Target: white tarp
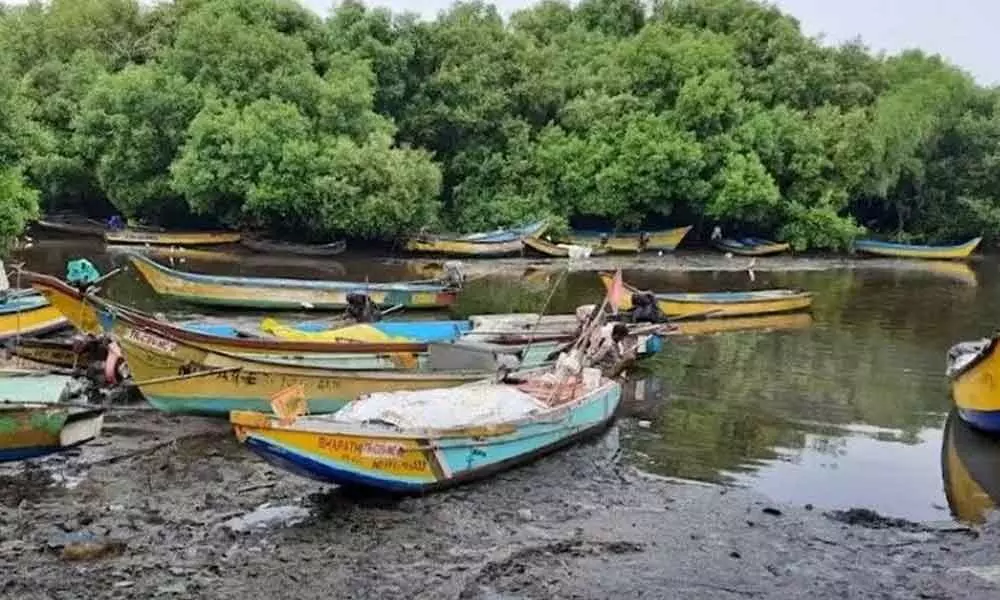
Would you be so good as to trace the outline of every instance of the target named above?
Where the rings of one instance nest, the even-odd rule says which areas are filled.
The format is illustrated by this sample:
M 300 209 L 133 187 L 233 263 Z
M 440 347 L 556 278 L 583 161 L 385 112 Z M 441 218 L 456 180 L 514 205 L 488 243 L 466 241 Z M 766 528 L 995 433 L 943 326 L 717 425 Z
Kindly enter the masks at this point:
M 508 385 L 477 383 L 452 388 L 388 393 L 375 393 L 351 403 L 341 410 L 328 417 L 332 421 L 343 423 L 360 423 L 371 420 L 385 421 L 403 429 L 442 429 L 503 423 L 526 416 L 544 406 L 531 396 Z

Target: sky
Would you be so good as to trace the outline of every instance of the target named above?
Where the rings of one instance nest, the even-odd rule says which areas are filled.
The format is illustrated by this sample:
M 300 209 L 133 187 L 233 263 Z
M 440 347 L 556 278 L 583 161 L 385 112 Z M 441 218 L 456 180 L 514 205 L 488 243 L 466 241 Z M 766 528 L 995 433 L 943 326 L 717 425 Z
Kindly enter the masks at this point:
M 883 50 L 892 53 L 911 48 L 919 48 L 929 53 L 936 53 L 970 73 L 981 83 L 987 85 L 1000 84 L 1000 37 L 995 34 L 1000 18 L 1000 1 L 991 0 L 772 0 L 776 5 L 799 20 L 805 33 L 811 36 L 822 35 L 827 43 L 835 43 L 859 36 L 875 51 Z M 395 11 L 415 12 L 431 17 L 452 4 L 452 0 L 369 0 L 365 3 L 391 8 Z M 533 0 L 492 0 L 505 15 L 532 4 Z M 299 0 L 325 15 L 332 4 L 331 0 Z

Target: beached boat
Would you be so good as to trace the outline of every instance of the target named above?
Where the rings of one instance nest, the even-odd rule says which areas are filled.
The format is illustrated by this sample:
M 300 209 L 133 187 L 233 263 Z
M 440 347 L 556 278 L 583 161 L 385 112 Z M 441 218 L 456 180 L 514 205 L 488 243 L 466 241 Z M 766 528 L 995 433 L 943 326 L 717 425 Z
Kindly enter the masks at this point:
M 120 231 L 105 231 L 104 236 L 105 241 L 110 244 L 170 245 L 175 246 L 210 245 L 218 245 L 236 243 L 240 241 L 241 237 L 239 233 L 221 231 L 207 232 L 192 231 L 188 232 L 154 231 L 128 229 Z
M 52 217 L 47 219 L 40 219 L 34 223 L 34 226 L 42 230 L 54 233 L 85 237 L 102 237 L 107 229 L 106 225 L 97 221 L 83 218 L 73 219 L 61 219 L 56 217 Z
M 487 232 L 482 232 L 469 234 L 453 235 L 444 234 L 434 236 L 438 239 L 453 239 L 469 241 L 490 242 L 496 242 L 511 241 L 527 237 L 540 235 L 544 231 L 548 225 L 547 220 L 543 220 L 527 223 L 522 225 L 509 228 L 502 228 Z
M 447 284 L 409 283 L 375 283 L 340 281 L 324 281 L 276 278 L 257 278 L 198 274 L 171 269 L 137 254 L 129 255 L 130 262 L 158 294 L 194 304 L 217 306 L 282 310 L 300 310 L 305 309 L 330 310 L 346 308 L 348 294 L 354 292 L 366 293 L 372 301 L 382 306 L 400 305 L 409 308 L 440 308 L 449 306 L 457 298 L 457 290 Z
M 42 364 L 69 369 L 82 365 L 80 355 L 77 351 L 73 341 L 68 339 L 50 340 L 31 338 L 19 339 L 12 349 L 12 353 L 19 358 Z
M 243 238 L 241 242 L 243 246 L 257 253 L 272 254 L 287 254 L 310 257 L 331 257 L 342 253 L 346 250 L 347 242 L 342 240 L 324 244 L 299 244 L 287 242 L 271 241 L 256 239 Z
M 736 255 L 747 256 L 765 256 L 783 253 L 788 251 L 791 247 L 789 243 L 781 243 L 758 238 L 750 238 L 734 239 L 727 238 L 713 241 L 713 245 L 720 251 Z
M 609 233 L 590 231 L 574 232 L 571 237 L 573 244 L 601 248 L 617 253 L 652 251 L 674 251 L 690 230 L 691 226 L 647 233 Z
M 994 436 L 977 431 L 961 419 L 957 410 L 953 409 L 946 419 L 942 438 L 941 467 L 944 490 L 951 513 L 956 519 L 965 523 L 978 525 L 983 524 L 1000 504 L 1000 441 Z
M 952 398 L 961 418 L 976 428 L 993 433 L 1000 433 L 1000 350 L 1000 334 L 991 338 L 957 344 L 949 350 L 947 358 L 947 374 L 949 379 Z
M 449 387 L 482 378 L 483 372 L 401 370 L 397 371 L 340 370 L 313 366 L 297 366 L 235 355 L 197 346 L 162 332 L 139 328 L 122 319 L 116 319 L 112 330 L 131 372 L 136 387 L 155 408 L 172 413 L 223 415 L 232 410 L 269 410 L 271 396 L 289 387 L 301 385 L 310 398 L 312 411 L 318 413 L 333 412 L 365 392 L 427 389 Z
M 546 373 L 537 373 L 516 383 L 479 382 L 446 390 L 368 395 L 357 399 L 336 415 L 281 418 L 254 412 L 235 412 L 230 415 L 238 439 L 259 456 L 284 469 L 322 482 L 353 487 L 368 487 L 396 493 L 420 493 L 474 480 L 529 461 L 605 429 L 613 419 L 621 398 L 621 384 L 599 376 L 587 385 L 579 377 L 570 382 L 545 380 Z M 313 400 L 306 394 L 309 410 Z
M 404 246 L 407 251 L 421 253 L 466 257 L 498 257 L 515 255 L 522 252 L 524 245 L 521 237 L 508 241 L 475 241 L 444 239 L 437 239 L 429 237 L 409 239 Z
M 608 249 L 604 247 L 594 246 L 582 246 L 571 244 L 559 244 L 548 241 L 538 237 L 528 237 L 523 240 L 526 247 L 546 256 L 560 258 L 587 258 L 593 256 L 600 256 L 608 253 Z
M 943 246 L 916 245 L 895 243 L 872 240 L 859 240 L 854 242 L 854 249 L 859 252 L 875 255 L 892 257 L 907 258 L 934 259 L 938 260 L 947 259 L 961 259 L 969 257 L 983 239 L 978 237 L 959 245 Z
M 812 302 L 812 294 L 801 290 L 779 289 L 742 292 L 674 293 L 660 293 L 654 294 L 661 311 L 669 317 L 677 318 L 701 315 L 712 318 L 757 315 L 795 311 L 808 309 Z M 632 308 L 631 294 L 640 291 L 626 284 L 624 287 L 627 294 L 620 299 L 618 308 L 625 310 Z M 603 272 L 600 276 L 605 286 L 610 290 L 613 282 L 613 275 Z
M 56 307 L 52 306 L 43 295 L 39 294 L 32 290 L 12 290 L 5 299 L 0 299 L 0 341 L 17 337 L 39 335 L 52 332 L 69 326 L 69 322 Z
M 75 408 L 53 405 L 58 402 L 70 378 L 65 376 L 46 374 L 31 371 L 1 370 L 0 375 L 0 462 L 29 459 L 69 449 L 91 440 L 99 435 L 103 422 L 103 409 Z

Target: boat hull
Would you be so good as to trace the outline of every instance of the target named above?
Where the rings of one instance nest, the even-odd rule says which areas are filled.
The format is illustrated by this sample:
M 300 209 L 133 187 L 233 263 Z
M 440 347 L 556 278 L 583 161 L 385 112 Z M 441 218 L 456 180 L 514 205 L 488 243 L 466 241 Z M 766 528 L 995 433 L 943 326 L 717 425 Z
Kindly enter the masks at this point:
M 130 255 L 130 262 L 158 294 L 194 304 L 213 306 L 285 310 L 337 310 L 347 307 L 347 294 L 354 292 L 366 292 L 374 302 L 383 306 L 401 305 L 408 308 L 425 309 L 447 307 L 455 301 L 458 293 L 443 286 L 400 284 L 374 284 L 359 282 L 328 282 L 301 280 L 246 278 L 201 275 L 173 270 L 140 256 Z
M 36 363 L 70 369 L 80 366 L 80 356 L 74 349 L 72 341 L 54 340 L 22 339 L 14 346 L 12 351 L 14 355 L 22 359 L 28 360 Z
M 481 378 L 483 373 L 438 373 L 340 370 L 311 366 L 295 366 L 227 354 L 195 346 L 178 339 L 132 325 L 122 319 L 116 319 L 113 332 L 128 365 L 136 386 L 151 405 L 165 412 L 189 414 L 224 415 L 233 410 L 269 411 L 271 396 L 301 384 L 310 403 L 310 409 L 317 414 L 334 412 L 361 394 L 370 392 L 412 390 L 450 387 Z
M 812 303 L 812 293 L 794 290 L 768 290 L 756 292 L 739 292 L 672 294 L 655 294 L 661 311 L 670 317 L 681 318 L 690 315 L 702 315 L 713 318 L 760 315 L 798 311 L 809 309 Z M 632 309 L 630 294 L 639 290 L 626 284 L 627 296 L 620 300 L 618 308 L 624 310 Z M 611 288 L 613 276 L 602 272 L 601 279 L 607 289 Z
M 634 253 L 644 251 L 674 251 L 691 229 L 691 226 L 678 228 L 649 233 L 648 240 L 644 247 L 641 245 L 640 234 L 608 234 L 607 240 L 602 242 L 600 232 L 580 232 L 573 235 L 573 243 L 579 245 L 587 245 L 608 250 L 615 253 Z
M 552 243 L 537 237 L 529 237 L 524 239 L 525 246 L 536 252 L 546 256 L 557 258 L 570 258 L 570 249 L 564 246 Z M 581 246 L 589 251 L 589 256 L 599 256 L 607 254 L 610 251 L 606 248 L 591 245 Z
M 254 252 L 268 254 L 273 253 L 312 257 L 328 257 L 342 254 L 346 249 L 346 242 L 340 241 L 327 244 L 307 245 L 248 239 L 243 238 L 241 244 Z
M 406 242 L 405 249 L 409 252 L 461 257 L 499 257 L 516 255 L 522 253 L 524 245 L 521 238 L 507 241 L 477 241 L 454 239 L 411 239 Z
M 25 336 L 40 335 L 58 330 L 69 326 L 69 322 L 62 314 L 58 308 L 50 304 L 44 296 L 34 293 L 11 298 L 0 304 L 0 341 Z
M 964 421 L 978 429 L 992 433 L 1000 433 L 1000 350 L 1000 338 L 995 337 L 977 354 L 958 370 L 950 374 L 951 395 L 960 416 Z
M 103 234 L 106 242 L 110 244 L 171 245 L 181 246 L 204 245 L 217 245 L 237 243 L 242 239 L 240 233 L 222 232 L 164 232 L 126 230 L 122 231 L 108 231 Z
M 614 417 L 621 397 L 621 385 L 613 381 L 593 392 L 579 404 L 538 420 L 438 435 L 433 433 L 421 435 L 381 435 L 361 432 L 311 431 L 282 425 L 275 420 L 255 413 L 233 413 L 231 418 L 237 437 L 251 450 L 272 464 L 317 481 L 344 486 L 373 488 L 393 493 L 410 494 L 423 493 L 479 479 L 530 461 L 605 429 Z M 377 453 L 373 450 L 386 448 L 392 451 Z
M 862 240 L 855 242 L 854 247 L 856 251 L 873 255 L 904 258 L 913 258 L 937 260 L 952 259 L 950 260 L 968 258 L 980 243 L 983 238 L 977 237 L 963 244 L 951 246 L 929 246 L 900 244 L 870 240 Z
M 789 251 L 791 247 L 789 243 L 764 242 L 760 243 L 745 243 L 735 240 L 720 240 L 712 243 L 718 250 L 736 255 L 747 256 L 766 256 L 779 254 Z

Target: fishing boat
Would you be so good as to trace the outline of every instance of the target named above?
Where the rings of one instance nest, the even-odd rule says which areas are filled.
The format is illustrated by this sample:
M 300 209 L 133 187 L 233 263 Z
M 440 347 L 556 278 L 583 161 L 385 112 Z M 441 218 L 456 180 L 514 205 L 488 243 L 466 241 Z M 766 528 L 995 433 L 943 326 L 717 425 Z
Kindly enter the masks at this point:
M 194 304 L 216 306 L 281 310 L 299 310 L 306 309 L 327 310 L 346 308 L 348 293 L 365 293 L 377 304 L 384 306 L 398 305 L 416 309 L 442 308 L 451 305 L 457 297 L 457 289 L 445 283 L 380 283 L 224 276 L 206 275 L 174 270 L 137 254 L 129 255 L 130 262 L 158 294 Z
M 241 411 L 229 415 L 238 439 L 257 455 L 282 468 L 321 482 L 345 486 L 372 488 L 395 493 L 421 493 L 474 480 L 529 461 L 604 430 L 612 421 L 623 393 L 620 382 L 599 376 L 588 382 L 586 376 L 564 381 L 547 371 L 501 383 L 485 381 L 443 390 L 367 394 L 350 403 L 340 413 L 320 416 L 272 415 Z M 308 409 L 312 411 L 312 398 L 306 394 Z
M 389 371 L 346 370 L 306 365 L 300 366 L 235 355 L 198 346 L 164 333 L 134 326 L 124 319 L 115 319 L 112 331 L 128 365 L 136 386 L 152 406 L 169 413 L 224 415 L 233 410 L 270 410 L 269 397 L 289 387 L 301 385 L 309 396 L 313 413 L 334 412 L 364 392 L 429 389 L 449 387 L 482 378 L 484 372 L 437 371 L 432 364 L 427 371 L 407 370 Z
M 240 233 L 219 231 L 213 232 L 150 231 L 131 229 L 117 231 L 107 231 L 103 233 L 106 243 L 113 244 L 168 245 L 172 246 L 217 245 L 236 243 L 240 241 L 241 237 Z
M 48 219 L 40 219 L 34 223 L 34 227 L 50 232 L 75 236 L 88 237 L 102 237 L 107 228 L 104 224 L 97 221 L 82 218 L 74 219 L 61 219 L 56 217 L 52 217 Z
M 912 245 L 872 240 L 859 240 L 854 242 L 854 249 L 859 252 L 875 255 L 892 257 L 907 258 L 934 259 L 938 260 L 949 259 L 963 259 L 969 257 L 981 241 L 983 237 L 976 237 L 962 244 L 949 246 Z
M 1000 433 L 1000 353 L 997 348 L 1000 343 L 1000 336 L 996 335 L 991 338 L 957 344 L 950 349 L 947 358 L 947 374 L 949 379 L 952 398 L 961 418 L 974 427 L 992 433 Z
M 511 241 L 528 237 L 541 235 L 548 225 L 548 221 L 545 219 L 528 223 L 522 225 L 509 228 L 502 228 L 487 232 L 483 232 L 459 235 L 441 235 L 435 236 L 439 239 L 453 239 L 469 241 L 490 242 L 494 242 Z
M 39 335 L 52 332 L 69 326 L 69 322 L 56 307 L 52 306 L 44 296 L 32 290 L 15 290 L 8 293 L 7 297 L 0 300 L 0 340 L 5 340 L 17 337 Z
M 609 233 L 590 231 L 575 232 L 571 237 L 574 245 L 592 246 L 606 249 L 610 252 L 623 253 L 634 253 L 646 251 L 674 251 L 690 230 L 691 226 L 684 227 L 647 233 Z
M 79 354 L 73 341 L 68 339 L 51 340 L 32 338 L 19 339 L 11 351 L 17 357 L 36 363 L 68 369 L 74 368 L 82 364 Z
M 30 459 L 70 449 L 98 437 L 103 424 L 103 408 L 79 408 L 54 405 L 60 398 L 71 378 L 59 375 L 43 374 L 32 371 L 2 370 L 0 374 L 0 462 Z
M 736 255 L 747 256 L 765 256 L 778 254 L 786 252 L 790 249 L 790 243 L 781 243 L 759 238 L 747 238 L 737 239 L 726 238 L 713 241 L 713 245 L 720 251 Z
M 812 315 L 808 312 L 793 312 L 758 316 L 732 317 L 720 319 L 696 319 L 677 322 L 677 335 L 684 336 L 698 336 L 747 331 L 770 331 L 802 329 L 812 326 Z
M 957 520 L 970 524 L 979 525 L 984 523 L 1000 502 L 1000 442 L 994 437 L 978 431 L 962 420 L 954 408 L 947 417 L 942 438 L 941 467 L 944 490 L 951 513 Z
M 541 238 L 542 237 L 528 237 L 523 240 L 525 246 L 545 256 L 560 258 L 588 258 L 592 256 L 600 256 L 608 253 L 608 249 L 604 247 L 586 246 L 579 246 L 571 244 L 557 244 Z
M 789 289 L 773 289 L 747 292 L 669 293 L 654 294 L 661 311 L 671 318 L 691 318 L 698 315 L 714 318 L 722 317 L 745 316 L 787 312 L 809 309 L 812 303 L 812 294 L 806 291 Z M 628 293 L 619 299 L 618 308 L 624 310 L 632 309 L 631 294 L 638 293 L 638 289 L 625 284 L 624 289 Z M 613 285 L 613 276 L 608 273 L 601 273 L 600 278 L 609 291 Z
M 254 252 L 266 254 L 287 254 L 310 257 L 329 257 L 341 254 L 346 250 L 346 241 L 342 240 L 324 244 L 299 244 L 287 242 L 271 241 L 256 239 L 242 238 L 241 244 Z
M 440 239 L 426 236 L 411 239 L 406 242 L 405 249 L 410 252 L 463 257 L 499 257 L 516 255 L 522 252 L 524 245 L 521 238 L 505 241 L 476 241 L 449 239 Z

